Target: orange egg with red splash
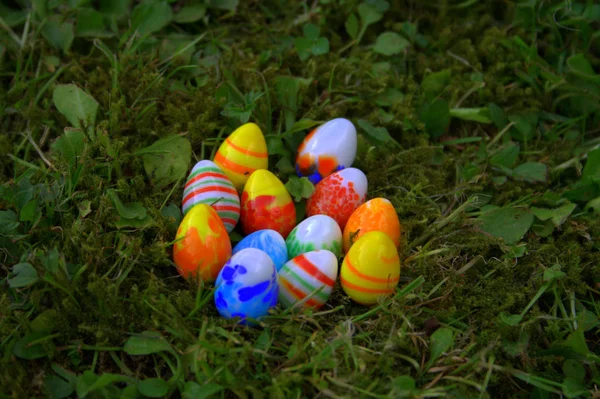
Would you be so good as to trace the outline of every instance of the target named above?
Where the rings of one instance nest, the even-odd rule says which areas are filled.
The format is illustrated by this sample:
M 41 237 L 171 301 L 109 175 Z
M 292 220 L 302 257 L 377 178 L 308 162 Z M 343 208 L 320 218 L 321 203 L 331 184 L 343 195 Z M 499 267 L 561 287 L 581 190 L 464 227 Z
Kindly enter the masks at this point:
M 241 200 L 241 213 L 240 220 L 244 233 L 248 235 L 258 230 L 269 229 L 277 231 L 285 239 L 296 225 L 296 213 L 295 206 L 290 195 L 282 182 L 271 172 L 265 169 L 261 169 L 252 173 L 245 185 Z
M 343 232 L 343 241 L 344 251 L 347 253 L 354 242 L 355 242 L 363 235 L 371 231 L 379 231 L 383 232 L 389 236 L 398 249 L 400 244 L 401 226 L 398 216 L 391 202 L 385 198 L 375 198 L 366 202 L 360 206 L 352 213 L 345 226 Z
M 187 278 L 200 276 L 205 282 L 214 282 L 222 268 L 232 254 L 231 242 L 224 224 L 215 209 L 206 204 L 199 204 L 192 207 L 182 220 L 178 229 L 173 250 L 173 259 L 179 272 L 183 277 Z
M 341 117 L 331 120 L 315 129 L 305 138 L 299 147 L 296 162 L 296 168 L 297 174 L 301 177 L 306 177 L 315 185 L 324 178 L 335 172 L 352 166 L 356 156 L 357 148 L 357 135 L 355 126 L 347 119 Z

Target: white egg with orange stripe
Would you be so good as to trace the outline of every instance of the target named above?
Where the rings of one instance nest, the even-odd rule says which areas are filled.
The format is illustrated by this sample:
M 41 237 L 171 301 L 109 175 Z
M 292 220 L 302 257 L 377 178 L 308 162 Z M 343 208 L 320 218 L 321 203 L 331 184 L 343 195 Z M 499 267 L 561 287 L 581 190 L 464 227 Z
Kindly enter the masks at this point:
M 326 303 L 333 289 L 338 273 L 338 264 L 337 257 L 331 252 L 327 250 L 317 250 L 304 253 L 295 257 L 286 263 L 279 271 L 279 299 L 283 306 L 287 308 L 292 307 L 296 309 L 319 309 Z
M 231 233 L 236 226 L 240 218 L 240 198 L 233 184 L 216 164 L 208 160 L 202 160 L 195 165 L 188 177 L 184 190 L 182 204 L 182 210 L 184 215 L 197 204 L 204 204 L 212 206 L 216 211 L 225 226 L 228 233 Z
M 247 123 L 241 126 L 228 136 L 226 140 L 222 143 L 214 157 L 215 164 L 219 166 L 231 181 L 236 189 L 241 192 L 250 176 L 254 171 L 262 169 L 268 169 L 268 154 L 266 141 L 264 136 L 258 125 L 251 123 Z
M 361 236 L 350 248 L 343 261 L 340 272 L 340 277 L 342 289 L 353 301 L 365 305 L 371 305 L 375 304 L 384 297 L 392 295 L 396 289 L 400 278 L 400 260 L 395 243 L 386 233 L 379 231 L 371 231 Z

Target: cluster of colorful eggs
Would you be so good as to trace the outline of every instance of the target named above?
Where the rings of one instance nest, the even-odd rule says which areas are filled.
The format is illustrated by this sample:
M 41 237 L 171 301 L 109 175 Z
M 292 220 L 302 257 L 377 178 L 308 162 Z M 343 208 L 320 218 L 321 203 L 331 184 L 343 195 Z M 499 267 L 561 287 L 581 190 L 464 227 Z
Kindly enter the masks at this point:
M 371 305 L 394 292 L 399 282 L 400 264 L 398 253 L 401 228 L 397 214 L 390 201 L 384 198 L 376 198 L 366 201 L 368 185 L 367 178 L 361 170 L 352 167 L 357 151 L 357 134 L 354 125 L 348 119 L 336 118 L 314 129 L 304 140 L 298 150 L 296 165 L 297 174 L 307 178 L 316 185 L 306 204 L 307 217 L 298 224 L 295 205 L 285 186 L 268 168 L 268 153 L 265 139 L 259 127 L 253 123 L 246 123 L 233 132 L 221 145 L 212 161 L 202 160 L 194 166 L 186 182 L 182 204 L 184 217 L 178 229 L 173 250 L 173 259 L 181 275 L 187 278 L 200 276 L 204 281 L 215 282 L 214 302 L 220 314 L 228 318 L 240 317 L 242 323 L 258 319 L 279 303 L 288 308 L 300 309 L 305 308 L 320 309 L 328 299 L 338 278 L 344 292 L 357 303 Z M 229 234 L 240 224 L 245 237 L 233 248 Z M 341 267 L 337 261 L 343 257 Z

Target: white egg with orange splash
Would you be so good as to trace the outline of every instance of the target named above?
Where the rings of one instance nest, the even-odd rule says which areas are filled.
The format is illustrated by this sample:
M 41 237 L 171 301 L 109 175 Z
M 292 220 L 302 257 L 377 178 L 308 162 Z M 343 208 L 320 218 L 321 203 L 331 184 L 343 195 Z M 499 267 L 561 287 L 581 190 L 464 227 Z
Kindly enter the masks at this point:
M 351 167 L 355 159 L 357 150 L 357 134 L 355 126 L 348 119 L 342 118 L 336 118 L 316 128 L 307 136 L 299 147 L 296 162 L 296 168 L 297 174 L 301 177 L 307 177 L 314 185 L 336 171 Z

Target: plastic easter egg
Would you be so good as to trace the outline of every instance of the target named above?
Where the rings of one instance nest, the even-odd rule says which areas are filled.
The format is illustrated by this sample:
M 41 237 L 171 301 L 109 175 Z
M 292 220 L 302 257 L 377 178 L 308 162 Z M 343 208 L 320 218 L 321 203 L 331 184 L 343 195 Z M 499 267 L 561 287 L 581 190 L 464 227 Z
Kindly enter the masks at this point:
M 196 164 L 189 175 L 184 189 L 182 205 L 182 209 L 184 216 L 194 205 L 201 204 L 207 204 L 212 206 L 217 212 L 224 224 L 229 234 L 233 230 L 239 221 L 240 213 L 240 201 L 238 193 L 232 183 L 216 164 L 208 160 L 202 160 Z
M 347 168 L 334 173 L 324 179 L 315 186 L 315 190 L 307 202 L 306 210 L 308 216 L 320 214 L 329 216 L 334 219 L 343 231 L 347 221 L 356 208 L 365 202 L 368 186 L 367 178 L 363 172 L 355 168 Z
M 267 170 L 256 170 L 249 178 L 244 188 L 241 201 L 241 224 L 246 235 L 250 234 L 256 231 L 266 229 L 271 229 L 277 231 L 285 240 L 296 224 L 296 213 L 295 206 L 289 193 L 281 181 L 271 172 Z
M 337 257 L 331 252 L 327 250 L 317 250 L 302 254 L 290 260 L 284 265 L 279 273 L 279 301 L 287 308 L 291 307 L 298 308 L 310 308 L 317 309 L 322 307 L 328 299 L 333 289 L 338 273 L 338 264 Z
M 305 138 L 299 147 L 296 162 L 296 170 L 298 175 L 308 177 L 311 182 L 315 184 L 332 173 L 339 170 L 352 166 L 356 156 L 357 148 L 357 135 L 355 126 L 348 120 L 344 118 L 337 118 L 331 120 L 315 129 Z
M 266 141 L 262 132 L 256 124 L 252 123 L 246 123 L 231 133 L 221 145 L 214 157 L 214 161 L 223 171 L 231 181 L 238 191 L 241 191 L 249 178 L 254 171 L 268 168 L 268 155 Z
M 387 234 L 398 248 L 400 244 L 401 227 L 398 216 L 391 202 L 384 198 L 379 198 L 369 200 L 357 208 L 352 214 L 345 225 L 343 233 L 343 239 L 344 251 L 347 253 L 353 243 L 366 233 L 373 231 L 381 231 Z
M 324 215 L 314 215 L 304 220 L 294 228 L 286 240 L 287 249 L 289 257 L 292 258 L 304 253 L 321 249 L 330 251 L 337 257 L 341 256 L 342 240 L 342 232 L 337 222 L 331 217 Z
M 373 231 L 365 234 L 357 240 L 346 255 L 341 266 L 340 277 L 342 289 L 353 301 L 365 305 L 376 304 L 380 297 L 392 294 L 398 285 L 400 274 L 400 261 L 395 243 L 384 233 L 379 231 Z
M 267 253 L 255 248 L 246 248 L 235 254 L 224 266 L 218 276 L 214 296 L 215 305 L 220 315 L 226 318 L 241 317 L 241 324 L 253 324 L 253 322 L 248 323 L 248 318 L 257 320 L 261 317 L 267 315 L 269 309 L 277 304 L 278 292 L 277 272 L 271 259 Z
M 286 243 L 281 234 L 274 230 L 268 229 L 256 231 L 245 237 L 233 248 L 232 254 L 234 255 L 244 249 L 249 248 L 256 248 L 265 252 L 269 255 L 278 271 L 289 260 Z
M 185 277 L 196 277 L 199 272 L 203 280 L 209 282 L 215 281 L 221 269 L 230 257 L 232 252 L 231 243 L 226 229 L 216 210 L 205 204 L 197 204 L 185 216 L 180 224 L 176 236 L 176 241 L 173 248 L 173 258 L 180 274 Z

